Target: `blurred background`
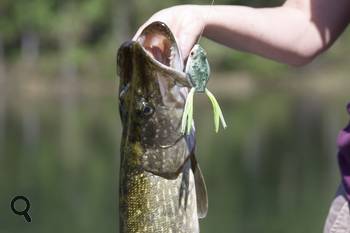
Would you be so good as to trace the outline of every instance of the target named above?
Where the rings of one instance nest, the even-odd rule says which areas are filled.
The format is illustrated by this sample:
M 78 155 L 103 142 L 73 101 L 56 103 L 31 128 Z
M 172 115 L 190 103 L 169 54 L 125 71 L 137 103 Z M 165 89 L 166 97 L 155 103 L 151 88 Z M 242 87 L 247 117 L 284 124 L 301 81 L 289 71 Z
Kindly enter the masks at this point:
M 121 128 L 117 105 L 116 51 L 122 42 L 131 38 L 138 27 L 157 10 L 179 4 L 210 4 L 201 0 L 165 0 L 161 1 L 141 0 L 114 1 L 108 0 L 0 0 L 0 233 L 31 233 L 64 232 L 105 233 L 118 232 L 118 193 L 119 149 Z M 292 68 L 255 56 L 231 50 L 204 39 L 200 42 L 208 52 L 213 74 L 209 87 L 217 95 L 229 127 L 215 135 L 212 127 L 212 115 L 209 102 L 203 95 L 195 98 L 195 119 L 197 126 L 197 153 L 207 184 L 209 195 L 209 213 L 206 219 L 201 220 L 201 232 L 276 233 L 316 233 L 321 232 L 329 206 L 339 181 L 335 142 L 338 130 L 346 124 L 348 117 L 345 110 L 350 82 L 348 75 L 350 64 L 350 32 L 345 32 L 341 39 L 324 55 L 305 68 Z M 16 195 L 26 195 L 32 202 L 30 213 L 34 221 L 28 225 L 22 217 L 14 215 L 10 210 L 10 201 Z M 280 5 L 282 0 L 216 0 L 215 4 L 241 4 L 258 7 Z

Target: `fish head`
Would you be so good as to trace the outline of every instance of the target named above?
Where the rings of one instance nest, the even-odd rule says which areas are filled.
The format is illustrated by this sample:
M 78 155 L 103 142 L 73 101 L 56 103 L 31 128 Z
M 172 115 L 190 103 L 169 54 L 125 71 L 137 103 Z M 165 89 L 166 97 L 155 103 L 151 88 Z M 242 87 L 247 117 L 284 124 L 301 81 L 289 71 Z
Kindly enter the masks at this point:
M 127 42 L 122 45 L 118 52 L 118 72 L 120 77 L 119 94 L 119 107 L 121 119 L 123 127 L 122 154 L 131 158 L 125 158 L 133 164 L 156 174 L 171 177 L 175 176 L 183 164 L 188 159 L 190 149 L 194 146 L 190 143 L 189 137 L 182 134 L 180 129 L 182 116 L 188 91 L 191 85 L 183 70 L 183 61 L 175 39 L 169 28 L 164 23 L 158 22 L 154 22 L 147 26 L 136 40 Z M 131 151 L 132 156 L 126 155 L 125 150 Z

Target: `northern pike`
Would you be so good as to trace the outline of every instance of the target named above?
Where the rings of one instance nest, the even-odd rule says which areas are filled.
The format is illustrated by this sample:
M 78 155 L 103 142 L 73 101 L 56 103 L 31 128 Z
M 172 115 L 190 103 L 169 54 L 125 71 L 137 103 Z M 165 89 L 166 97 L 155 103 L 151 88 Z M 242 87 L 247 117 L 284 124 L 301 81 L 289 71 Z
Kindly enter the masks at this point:
M 162 22 L 153 22 L 147 26 L 136 40 L 126 42 L 118 49 L 117 62 L 118 74 L 120 78 L 119 91 L 119 108 L 122 125 L 122 135 L 120 159 L 119 196 L 120 233 L 195 233 L 199 232 L 198 218 L 204 218 L 207 213 L 208 204 L 207 193 L 203 177 L 195 156 L 195 142 L 194 127 L 188 135 L 181 133 L 181 119 L 184 111 L 185 103 L 191 83 L 183 71 L 184 67 L 182 58 L 174 36 L 168 27 Z

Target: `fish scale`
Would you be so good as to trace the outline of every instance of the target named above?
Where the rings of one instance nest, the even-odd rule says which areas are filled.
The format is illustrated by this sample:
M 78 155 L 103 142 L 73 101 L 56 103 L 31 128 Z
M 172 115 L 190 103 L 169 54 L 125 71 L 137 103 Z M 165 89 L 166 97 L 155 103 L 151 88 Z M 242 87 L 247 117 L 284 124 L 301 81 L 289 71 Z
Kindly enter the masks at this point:
M 198 216 L 192 215 L 192 211 L 187 211 L 183 205 L 178 205 L 179 190 L 170 194 L 166 193 L 163 198 L 159 193 L 160 190 L 165 190 L 169 187 L 179 187 L 183 176 L 181 175 L 175 180 L 170 180 L 162 179 L 150 173 L 145 172 L 143 173 L 131 172 L 126 178 L 130 192 L 122 194 L 127 198 L 121 202 L 126 206 L 121 205 L 121 212 L 125 212 L 127 216 L 126 224 L 122 230 L 122 232 L 169 232 L 169 230 L 176 232 L 197 232 L 198 224 L 194 226 L 189 225 L 181 226 L 184 222 L 194 223 L 198 222 L 197 217 Z M 194 188 L 193 174 L 190 177 L 190 188 Z M 195 200 L 195 194 L 193 191 L 188 198 L 192 200 Z M 196 210 L 194 206 L 187 206 L 188 210 Z M 160 187 L 156 188 L 158 183 Z M 157 202 L 155 197 L 159 198 Z M 183 199 L 180 203 L 184 203 Z M 195 201 L 190 202 L 195 204 Z

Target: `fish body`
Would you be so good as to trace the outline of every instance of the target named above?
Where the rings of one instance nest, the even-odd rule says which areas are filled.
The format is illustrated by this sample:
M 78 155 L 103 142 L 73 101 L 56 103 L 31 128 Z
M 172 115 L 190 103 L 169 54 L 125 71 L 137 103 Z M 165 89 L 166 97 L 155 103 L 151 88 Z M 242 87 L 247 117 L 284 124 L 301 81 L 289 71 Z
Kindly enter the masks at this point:
M 191 84 L 183 71 L 183 62 L 173 34 L 164 23 L 154 22 L 146 27 L 136 41 L 130 41 L 123 44 L 118 50 L 117 67 L 120 78 L 119 93 L 119 109 L 123 128 L 122 132 L 119 195 L 120 233 L 195 233 L 199 232 L 198 218 L 204 217 L 207 212 L 207 195 L 204 180 L 195 157 L 195 145 L 194 130 L 188 135 L 183 135 L 180 131 L 181 120 L 188 91 Z

